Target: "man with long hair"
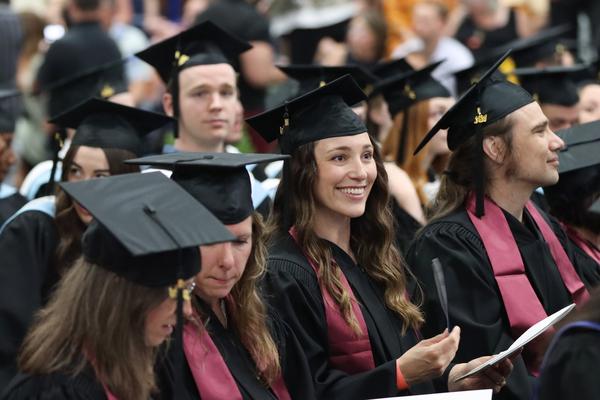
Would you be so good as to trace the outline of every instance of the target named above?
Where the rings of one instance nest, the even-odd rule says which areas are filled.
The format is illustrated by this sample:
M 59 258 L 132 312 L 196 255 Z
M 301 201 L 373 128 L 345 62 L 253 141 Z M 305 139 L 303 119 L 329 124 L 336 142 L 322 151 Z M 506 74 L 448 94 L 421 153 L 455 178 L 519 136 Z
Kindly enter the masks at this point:
M 506 54 L 472 86 L 440 120 L 417 148 L 417 152 L 441 129 L 448 128 L 448 146 L 453 152 L 438 194 L 432 206 L 430 222 L 418 235 L 408 252 L 407 261 L 424 289 L 425 336 L 448 325 L 434 282 L 432 260 L 437 257 L 444 268 L 449 310 L 449 324 L 461 326 L 463 339 L 454 362 L 461 362 L 481 355 L 499 353 L 511 345 L 518 336 L 535 323 L 573 302 L 581 305 L 588 297 L 587 287 L 593 284 L 580 277 L 581 269 L 590 267 L 574 257 L 572 248 L 557 222 L 536 208 L 529 198 L 537 187 L 551 185 L 558 181 L 558 152 L 565 144 L 550 128 L 548 119 L 530 94 L 522 88 L 505 80 L 496 71 Z M 524 348 L 523 355 L 515 360 L 514 369 L 505 386 L 498 395 L 499 399 L 531 399 L 531 383 L 536 376 L 551 333 L 547 332 Z

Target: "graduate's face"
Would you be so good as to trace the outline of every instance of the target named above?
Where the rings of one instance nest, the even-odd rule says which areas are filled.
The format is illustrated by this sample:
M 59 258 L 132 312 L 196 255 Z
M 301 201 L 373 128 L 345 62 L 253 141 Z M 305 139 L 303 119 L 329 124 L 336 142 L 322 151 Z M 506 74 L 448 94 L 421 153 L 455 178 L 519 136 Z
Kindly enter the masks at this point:
M 600 84 L 588 84 L 580 91 L 579 123 L 586 123 L 598 120 L 600 120 Z
M 437 97 L 429 100 L 428 121 L 428 130 L 432 129 L 433 127 L 449 109 L 455 102 L 452 97 Z M 429 151 L 434 157 L 440 155 L 449 154 L 450 152 L 447 143 L 447 130 L 440 130 L 430 141 L 428 145 Z
M 180 116 L 179 120 L 180 136 L 187 135 L 187 139 L 204 146 L 213 147 L 222 145 L 227 135 L 234 129 L 236 114 L 239 108 L 237 94 L 236 75 L 232 66 L 228 64 L 217 64 L 213 65 L 199 65 L 187 68 L 181 71 L 179 76 L 180 92 Z
M 236 241 L 200 247 L 202 264 L 201 271 L 196 277 L 196 286 L 195 293 L 206 302 L 211 305 L 228 295 L 234 286 L 240 279 L 244 272 L 253 247 L 252 226 L 252 216 L 249 217 L 237 224 L 226 225 L 227 229 L 236 237 Z
M 75 155 L 72 163 L 68 170 L 67 179 L 70 182 L 74 182 L 110 176 L 110 171 L 108 161 L 103 149 L 85 146 L 80 146 Z M 91 214 L 77 202 L 73 201 L 75 211 L 82 222 L 87 225 L 91 222 L 92 218 Z
M 548 120 L 543 114 L 539 105 L 533 102 L 516 111 L 512 115 L 514 122 L 512 140 L 512 151 L 507 164 L 508 175 L 512 180 L 527 184 L 534 188 L 540 186 L 549 186 L 558 182 L 558 153 L 565 143 L 550 129 Z
M 147 346 L 154 347 L 158 346 L 171 335 L 176 324 L 177 320 L 176 316 L 177 300 L 170 297 L 168 297 L 157 306 L 151 309 L 148 313 L 145 320 L 145 342 Z M 192 314 L 192 308 L 189 298 L 186 300 L 184 296 L 183 305 L 183 311 L 184 317 L 189 318 Z M 192 284 L 193 278 L 186 282 L 186 288 Z
M 314 152 L 317 169 L 317 177 L 314 189 L 316 204 L 317 217 L 324 216 L 357 218 L 364 214 L 366 204 L 370 191 L 377 176 L 377 171 L 374 159 L 374 149 L 367 132 L 356 135 L 323 139 L 316 142 L 314 148 Z
M 578 123 L 579 109 L 577 105 L 573 106 L 565 106 L 553 104 L 543 104 L 542 107 L 543 112 L 549 120 L 549 126 L 552 131 L 556 131 L 570 128 Z

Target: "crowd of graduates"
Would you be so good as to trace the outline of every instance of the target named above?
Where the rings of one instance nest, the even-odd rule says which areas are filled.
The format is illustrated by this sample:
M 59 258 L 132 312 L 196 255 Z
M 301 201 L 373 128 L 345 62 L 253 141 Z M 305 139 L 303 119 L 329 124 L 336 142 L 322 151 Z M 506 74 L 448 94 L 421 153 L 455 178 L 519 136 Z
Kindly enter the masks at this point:
M 0 399 L 361 399 L 491 389 L 495 399 L 596 399 L 600 391 L 594 368 L 600 363 L 600 64 L 595 57 L 598 35 L 595 6 L 531 1 L 515 4 L 494 0 L 383 2 L 324 1 L 300 7 L 293 2 L 251 3 L 242 0 L 186 1 L 178 17 L 160 15 L 160 2 L 143 1 L 146 11 L 138 27 L 120 17 L 124 0 L 67 0 L 62 7 L 66 31 L 27 12 L 18 15 L 0 1 L 2 72 L 0 89 Z M 514 354 L 467 377 L 462 376 L 511 346 L 529 327 L 575 303 L 575 308 L 560 324 L 549 328 Z

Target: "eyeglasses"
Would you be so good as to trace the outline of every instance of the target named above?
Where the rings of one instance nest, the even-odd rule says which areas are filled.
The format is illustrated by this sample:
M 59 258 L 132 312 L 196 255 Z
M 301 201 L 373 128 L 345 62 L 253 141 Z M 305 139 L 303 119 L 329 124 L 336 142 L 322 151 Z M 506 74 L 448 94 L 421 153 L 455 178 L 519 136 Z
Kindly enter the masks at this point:
M 177 295 L 178 289 L 182 289 L 182 296 L 184 300 L 189 301 L 191 300 L 191 296 L 196 286 L 195 280 L 191 282 L 186 284 L 185 280 L 179 280 L 177 284 L 172 286 L 168 287 L 168 294 L 171 299 L 177 299 Z

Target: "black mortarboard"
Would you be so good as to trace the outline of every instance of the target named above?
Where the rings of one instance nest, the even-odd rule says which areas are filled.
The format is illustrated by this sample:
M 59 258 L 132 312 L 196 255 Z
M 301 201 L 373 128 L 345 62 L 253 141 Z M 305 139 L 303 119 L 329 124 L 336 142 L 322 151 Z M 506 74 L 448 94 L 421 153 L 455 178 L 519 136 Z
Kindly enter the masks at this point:
M 373 84 L 377 81 L 377 77 L 364 68 L 356 65 L 334 66 L 308 65 L 298 65 L 278 66 L 278 68 L 291 78 L 299 82 L 300 86 L 298 94 L 303 94 L 320 87 L 347 74 L 352 76 L 363 91 L 367 93 L 371 91 Z
M 392 77 L 401 74 L 413 71 L 415 69 L 403 58 L 398 59 L 394 59 L 387 61 L 383 61 L 378 63 L 371 69 L 371 73 L 375 75 L 378 79 L 384 79 Z
M 454 151 L 469 138 L 478 135 L 480 140 L 483 140 L 482 129 L 534 101 L 531 95 L 521 87 L 508 81 L 497 70 L 500 65 L 511 53 L 507 52 L 482 76 L 480 80 L 468 89 L 442 117 L 426 135 L 413 153 L 417 154 L 439 130 L 448 129 L 447 138 L 449 149 Z M 476 157 L 477 165 L 472 166 L 478 175 L 476 179 L 475 187 L 477 198 L 476 216 L 483 215 L 483 152 L 481 148 L 479 153 Z
M 540 103 L 555 104 L 565 106 L 573 106 L 578 103 L 579 99 L 578 91 L 575 83 L 578 77 L 585 73 L 586 67 L 580 64 L 579 66 L 565 67 L 552 66 L 543 68 L 525 68 L 513 70 L 514 74 L 518 76 L 522 86 L 533 95 L 534 98 Z
M 201 204 L 181 188 L 159 172 L 142 174 L 126 174 L 79 182 L 64 182 L 60 184 L 66 193 L 90 212 L 95 217 L 82 237 L 82 252 L 85 259 L 140 285 L 158 287 L 171 285 L 180 279 L 188 279 L 200 271 L 198 246 L 235 240 L 234 236 Z
M 8 86 L 9 87 L 0 86 L 0 133 L 14 133 L 16 122 L 22 108 L 21 93 L 18 89 Z
M 50 122 L 66 128 L 77 129 L 71 145 L 82 145 L 103 148 L 117 148 L 127 150 L 140 156 L 143 136 L 174 120 L 170 117 L 160 114 L 146 111 L 103 100 L 92 98 L 63 113 L 52 118 Z
M 389 111 L 392 116 L 409 107 L 414 103 L 436 97 L 451 97 L 450 93 L 445 86 L 431 76 L 431 73 L 444 61 L 440 61 L 429 65 L 422 69 L 395 76 L 378 82 L 373 91 L 382 93 L 388 105 Z
M 155 68 L 164 82 L 168 83 L 172 78 L 174 71 L 178 72 L 189 67 L 199 65 L 228 63 L 237 66 L 239 54 L 250 49 L 250 44 L 237 38 L 210 21 L 206 21 L 198 24 L 178 34 L 149 47 L 135 54 Z
M 563 38 L 573 30 L 572 26 L 566 24 L 543 30 L 536 34 L 525 38 L 521 38 L 507 44 L 504 48 L 512 48 L 513 52 L 512 56 L 517 66 L 522 67 L 534 66 L 537 62 L 556 58 L 570 47 L 568 41 Z
M 566 144 L 559 154 L 559 173 L 561 174 L 580 169 L 595 165 L 600 164 L 600 121 L 594 121 L 592 122 L 574 126 L 570 128 L 558 131 L 557 134 Z
M 41 91 L 49 94 L 48 115 L 54 115 L 61 113 L 70 108 L 91 97 L 98 97 L 106 99 L 120 93 L 126 92 L 128 88 L 124 72 L 124 63 L 127 59 L 120 59 L 102 65 L 87 69 L 78 73 L 47 85 L 41 88 Z
M 254 129 L 268 142 L 278 139 L 283 153 L 290 154 L 301 145 L 327 138 L 354 135 L 368 131 L 360 118 L 350 107 L 366 99 L 365 95 L 351 76 L 346 75 L 308 93 L 286 102 L 282 105 L 247 119 L 246 122 Z
M 251 195 L 251 183 L 249 174 L 246 167 L 248 165 L 284 159 L 289 156 L 278 154 L 251 154 L 229 153 L 174 153 L 146 157 L 125 161 L 130 164 L 146 165 L 173 170 L 171 179 L 175 181 L 196 199 L 204 204 L 222 223 L 227 225 L 239 223 L 251 215 L 254 210 Z

